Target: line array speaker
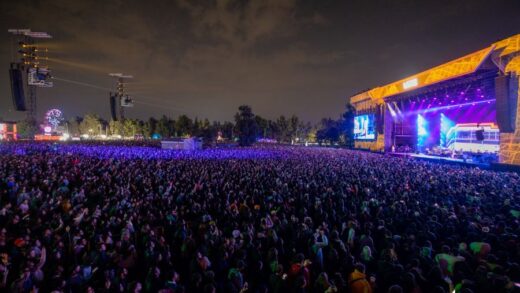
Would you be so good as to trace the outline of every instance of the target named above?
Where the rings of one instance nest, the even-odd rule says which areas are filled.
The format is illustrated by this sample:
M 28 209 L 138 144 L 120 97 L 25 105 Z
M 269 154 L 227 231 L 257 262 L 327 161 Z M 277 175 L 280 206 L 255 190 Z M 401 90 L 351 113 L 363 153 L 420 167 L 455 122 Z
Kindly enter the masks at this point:
M 112 119 L 112 120 L 117 121 L 116 101 L 116 95 L 113 95 L 111 92 L 110 95 L 110 111 Z
M 13 104 L 16 111 L 25 111 L 27 110 L 25 102 L 24 87 L 23 81 L 22 72 L 19 68 L 10 68 L 9 71 L 11 85 L 11 89 Z
M 495 78 L 495 85 L 496 107 L 496 117 L 498 126 L 501 132 L 507 133 L 511 133 L 515 131 L 515 125 L 517 105 L 517 98 L 515 95 L 515 84 L 510 73 L 506 75 L 502 75 Z
M 384 115 L 385 110 L 384 105 L 380 105 L 376 106 L 376 120 L 375 118 L 376 126 L 376 130 L 378 134 L 383 134 L 384 130 Z

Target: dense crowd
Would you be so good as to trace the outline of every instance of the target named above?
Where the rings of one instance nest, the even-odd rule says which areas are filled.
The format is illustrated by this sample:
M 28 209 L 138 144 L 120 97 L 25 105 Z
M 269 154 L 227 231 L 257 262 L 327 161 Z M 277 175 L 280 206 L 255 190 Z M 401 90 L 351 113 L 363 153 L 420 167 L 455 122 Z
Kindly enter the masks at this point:
M 520 279 L 519 201 L 520 177 L 516 174 L 428 163 L 370 153 L 334 149 L 278 147 L 214 150 L 196 152 L 166 151 L 149 147 L 12 143 L 0 145 L 0 289 L 6 292 L 350 292 L 514 292 Z

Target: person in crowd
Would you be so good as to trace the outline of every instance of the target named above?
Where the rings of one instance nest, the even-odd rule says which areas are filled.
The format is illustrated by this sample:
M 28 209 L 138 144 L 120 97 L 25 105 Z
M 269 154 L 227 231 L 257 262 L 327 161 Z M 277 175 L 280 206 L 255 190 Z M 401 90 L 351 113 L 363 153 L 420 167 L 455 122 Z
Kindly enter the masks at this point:
M 210 149 L 197 152 L 167 151 L 145 142 L 56 144 L 18 142 L 0 144 L 0 291 L 5 292 L 284 292 L 406 292 L 417 293 L 440 292 L 515 292 L 520 281 L 520 175 L 513 173 L 504 173 L 347 150 L 297 147 L 257 146 L 248 148 Z

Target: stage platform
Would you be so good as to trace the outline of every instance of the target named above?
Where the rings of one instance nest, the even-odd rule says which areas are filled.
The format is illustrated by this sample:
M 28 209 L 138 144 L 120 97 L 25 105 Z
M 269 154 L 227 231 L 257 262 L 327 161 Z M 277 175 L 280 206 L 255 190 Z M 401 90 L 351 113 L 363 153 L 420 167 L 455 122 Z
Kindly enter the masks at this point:
M 388 153 L 393 156 L 404 157 L 408 157 L 416 159 L 421 160 L 440 163 L 456 165 L 460 165 L 472 167 L 477 167 L 487 169 L 492 165 L 483 163 L 471 161 L 472 160 L 466 160 L 455 158 L 436 156 L 429 155 L 418 153 L 420 154 L 414 153 Z
M 520 173 L 520 166 L 516 165 L 494 162 L 487 164 L 486 163 L 474 162 L 470 160 L 465 161 L 461 159 L 446 157 L 428 155 L 424 154 L 410 153 L 384 153 L 387 155 L 399 157 L 405 157 L 437 163 L 463 166 L 468 167 L 477 167 L 481 169 L 491 170 L 495 171 L 504 172 L 511 172 Z

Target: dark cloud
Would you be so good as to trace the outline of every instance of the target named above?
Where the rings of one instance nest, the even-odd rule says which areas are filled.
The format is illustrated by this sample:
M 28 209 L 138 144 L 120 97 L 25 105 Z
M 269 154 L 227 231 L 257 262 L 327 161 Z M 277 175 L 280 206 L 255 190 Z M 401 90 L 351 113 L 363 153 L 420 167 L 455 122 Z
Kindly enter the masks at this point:
M 49 32 L 55 37 L 50 43 L 53 70 L 56 77 L 96 85 L 98 89 L 56 80 L 54 88 L 38 90 L 40 113 L 51 107 L 60 107 L 70 116 L 92 111 L 108 117 L 108 94 L 98 88 L 113 88 L 113 82 L 108 76 L 108 72 L 123 72 L 136 76 L 128 89 L 135 95 L 136 107 L 128 112 L 130 116 L 142 118 L 166 114 L 174 117 L 182 113 L 211 119 L 230 120 L 238 105 L 250 104 L 257 113 L 271 118 L 281 114 L 297 114 L 305 119 L 315 121 L 324 116 L 337 116 L 348 96 L 362 89 L 394 80 L 479 49 L 498 39 L 520 32 L 519 2 L 512 0 L 485 1 L 481 0 L 438 1 L 398 0 L 349 1 L 331 0 L 216 0 L 84 1 L 58 0 L 36 1 L 2 1 L 0 24 L 4 33 L 0 33 L 0 60 L 6 69 L 0 76 L 1 89 L 0 117 L 18 118 L 23 116 L 12 111 L 8 82 L 7 67 L 11 59 L 9 36 L 6 31 L 9 27 L 28 27 Z

